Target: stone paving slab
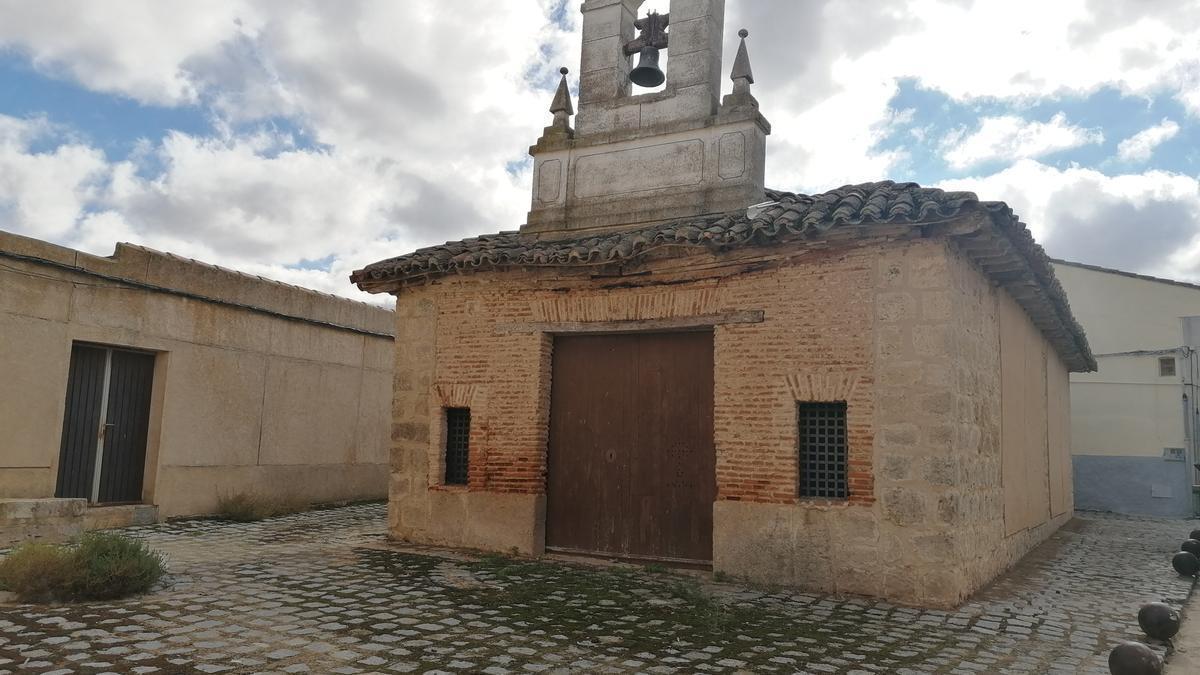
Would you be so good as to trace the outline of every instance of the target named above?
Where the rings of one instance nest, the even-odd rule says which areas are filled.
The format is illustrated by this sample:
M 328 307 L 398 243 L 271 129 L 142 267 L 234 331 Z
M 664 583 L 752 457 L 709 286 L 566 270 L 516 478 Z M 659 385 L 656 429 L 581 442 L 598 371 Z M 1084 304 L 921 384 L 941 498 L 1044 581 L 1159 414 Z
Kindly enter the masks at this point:
M 1140 638 L 1135 615 L 1140 604 L 1154 599 L 1182 605 L 1193 585 L 1171 572 L 1169 557 L 1191 528 L 1188 522 L 1081 515 L 1005 577 L 956 611 L 919 610 L 872 600 L 740 587 L 650 568 L 589 566 L 461 555 L 389 544 L 384 537 L 386 507 L 362 505 L 245 524 L 195 521 L 127 529 L 168 555 L 170 575 L 161 589 L 129 601 L 68 606 L 0 605 L 0 673 L 489 673 L 1107 673 L 1106 654 L 1117 641 Z

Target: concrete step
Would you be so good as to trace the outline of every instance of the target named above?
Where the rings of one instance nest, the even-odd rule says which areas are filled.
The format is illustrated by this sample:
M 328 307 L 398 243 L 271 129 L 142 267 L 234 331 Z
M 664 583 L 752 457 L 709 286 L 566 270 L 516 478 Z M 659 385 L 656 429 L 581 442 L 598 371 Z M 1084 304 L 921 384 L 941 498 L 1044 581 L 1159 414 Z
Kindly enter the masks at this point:
M 0 499 L 0 551 L 26 542 L 61 543 L 78 538 L 84 531 L 119 528 L 157 523 L 159 519 L 158 507 L 153 505 L 88 506 L 85 499 Z
M 0 550 L 26 542 L 59 543 L 75 538 L 83 532 L 86 500 L 80 499 L 0 499 Z
M 158 507 L 154 505 L 133 504 L 131 505 L 103 506 L 91 506 L 87 508 L 84 517 L 84 526 L 85 530 L 113 529 L 141 525 L 153 524 L 159 522 Z

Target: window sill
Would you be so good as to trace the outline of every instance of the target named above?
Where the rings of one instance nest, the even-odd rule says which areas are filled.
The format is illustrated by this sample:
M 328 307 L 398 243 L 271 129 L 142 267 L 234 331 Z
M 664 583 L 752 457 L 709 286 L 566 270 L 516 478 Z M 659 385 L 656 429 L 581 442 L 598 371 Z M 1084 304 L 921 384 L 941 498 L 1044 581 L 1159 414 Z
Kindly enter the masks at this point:
M 429 486 L 429 491 L 434 492 L 463 493 L 469 492 L 470 490 L 469 486 L 465 485 L 454 485 L 438 484 Z
M 795 505 L 810 508 L 826 510 L 843 507 L 855 506 L 860 504 L 848 498 L 841 499 L 827 498 L 797 498 L 794 502 Z

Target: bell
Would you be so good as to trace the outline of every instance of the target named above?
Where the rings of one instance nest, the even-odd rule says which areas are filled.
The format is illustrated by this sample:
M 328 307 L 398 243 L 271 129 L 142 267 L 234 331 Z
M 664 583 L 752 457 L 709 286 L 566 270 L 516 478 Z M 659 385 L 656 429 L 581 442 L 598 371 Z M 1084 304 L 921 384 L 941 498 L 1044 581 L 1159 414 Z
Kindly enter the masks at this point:
M 638 66 L 631 71 L 629 76 L 632 82 L 644 88 L 653 88 L 663 84 L 666 78 L 664 72 L 659 68 L 660 50 L 656 48 L 647 46 L 641 50 Z

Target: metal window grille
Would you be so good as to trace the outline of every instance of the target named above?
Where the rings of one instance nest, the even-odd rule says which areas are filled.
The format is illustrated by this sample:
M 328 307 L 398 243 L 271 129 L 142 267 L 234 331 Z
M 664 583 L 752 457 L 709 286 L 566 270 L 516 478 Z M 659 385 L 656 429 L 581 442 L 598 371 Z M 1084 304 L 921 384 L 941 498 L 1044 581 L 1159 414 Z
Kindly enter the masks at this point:
M 445 463 L 446 467 L 445 480 L 446 485 L 468 485 L 469 472 L 470 408 L 451 408 L 446 410 L 446 432 Z
M 798 407 L 800 468 L 799 479 L 799 492 L 801 497 L 844 499 L 848 497 L 847 404 L 843 402 L 823 402 L 819 403 L 800 403 Z
M 1176 375 L 1176 361 L 1174 357 L 1161 357 L 1159 360 L 1159 369 L 1161 377 L 1172 377 Z

